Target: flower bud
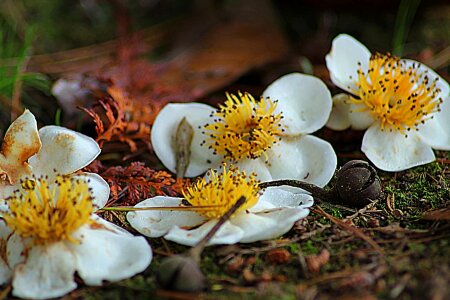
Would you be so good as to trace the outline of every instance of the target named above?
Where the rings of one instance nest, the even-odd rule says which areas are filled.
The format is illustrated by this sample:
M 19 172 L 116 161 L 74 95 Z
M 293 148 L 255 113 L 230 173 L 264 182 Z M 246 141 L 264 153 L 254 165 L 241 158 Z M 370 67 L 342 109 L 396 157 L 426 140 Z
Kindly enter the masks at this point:
M 363 207 L 379 197 L 381 193 L 381 183 L 375 169 L 366 162 L 359 160 L 352 160 L 345 164 L 336 174 L 336 179 L 334 188 L 339 196 L 343 204 L 356 207 Z
M 164 289 L 187 292 L 200 292 L 206 290 L 208 286 L 206 278 L 201 271 L 198 265 L 192 257 L 180 255 L 175 255 L 165 259 L 161 264 L 156 276 L 158 283 Z

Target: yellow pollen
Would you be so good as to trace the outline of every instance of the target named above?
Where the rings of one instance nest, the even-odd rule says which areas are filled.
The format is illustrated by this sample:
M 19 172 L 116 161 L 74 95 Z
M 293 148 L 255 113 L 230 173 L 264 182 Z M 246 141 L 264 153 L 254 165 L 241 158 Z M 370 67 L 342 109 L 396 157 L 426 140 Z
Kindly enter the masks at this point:
M 185 198 L 192 206 L 210 206 L 212 209 L 198 210 L 201 214 L 210 219 L 219 218 L 223 215 L 244 195 L 246 202 L 237 211 L 243 211 L 255 205 L 259 199 L 260 191 L 258 186 L 259 182 L 256 178 L 256 174 L 252 174 L 248 177 L 245 172 L 233 167 L 227 170 L 225 164 L 220 175 L 217 171 L 211 170 L 208 174 L 208 178 L 197 181 L 194 185 L 182 193 Z
M 67 241 L 75 243 L 80 242 L 72 236 L 73 232 L 83 225 L 91 222 L 90 216 L 93 212 L 93 206 L 91 192 L 87 182 L 79 179 L 75 179 L 64 176 L 57 176 L 51 188 L 46 178 L 29 179 L 22 181 L 23 191 L 16 191 L 14 195 L 8 199 L 9 212 L 3 213 L 3 217 L 7 225 L 17 234 L 24 238 L 32 238 L 34 244 L 41 245 L 54 242 L 63 241 Z
M 405 62 L 396 57 L 389 54 L 385 55 L 377 53 L 370 58 L 368 70 L 365 74 L 359 67 L 357 84 L 359 98 L 350 98 L 352 103 L 366 105 L 361 111 L 369 111 L 374 118 L 378 120 L 382 130 L 397 130 L 406 135 L 405 131 L 409 131 L 412 129 L 418 130 L 418 126 L 433 117 L 433 113 L 440 111 L 439 107 L 443 100 L 437 97 L 440 91 L 436 86 L 437 79 L 430 82 L 426 71 L 419 70 L 419 66 L 415 63 L 408 67 Z
M 277 101 L 273 101 L 268 98 L 257 101 L 248 93 L 243 94 L 239 92 L 238 96 L 227 93 L 227 99 L 211 117 L 215 117 L 213 123 L 204 125 L 205 133 L 210 136 L 201 144 L 207 144 L 210 149 L 213 149 L 214 153 L 236 161 L 245 158 L 255 159 L 264 155 L 267 162 L 268 158 L 266 151 L 270 148 L 279 140 L 284 131 L 280 122 L 283 117 L 281 113 L 275 114 L 275 110 L 277 105 Z

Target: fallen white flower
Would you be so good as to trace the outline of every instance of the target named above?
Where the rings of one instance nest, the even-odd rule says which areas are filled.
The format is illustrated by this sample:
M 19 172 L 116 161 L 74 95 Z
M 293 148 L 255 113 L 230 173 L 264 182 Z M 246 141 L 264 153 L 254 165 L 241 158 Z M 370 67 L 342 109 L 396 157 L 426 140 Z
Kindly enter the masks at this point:
M 332 103 L 330 92 L 322 81 L 316 77 L 298 73 L 293 73 L 284 76 L 272 83 L 264 92 L 259 101 L 254 99 L 250 94 L 228 95 L 226 102 L 217 109 L 208 105 L 199 103 L 175 104 L 168 104 L 160 112 L 154 122 L 151 135 L 152 145 L 157 156 L 170 171 L 175 172 L 176 162 L 174 139 L 178 126 L 184 117 L 194 130 L 189 163 L 185 176 L 194 178 L 212 168 L 218 168 L 222 162 L 233 164 L 249 173 L 256 172 L 259 179 L 265 181 L 277 179 L 298 179 L 322 186 L 326 185 L 333 175 L 337 162 L 336 155 L 330 143 L 309 134 L 318 130 L 324 126 L 330 114 Z
M 358 130 L 366 130 L 362 143 L 362 150 L 370 160 L 379 168 L 386 171 L 399 171 L 434 161 L 435 157 L 432 148 L 440 150 L 450 150 L 450 107 L 449 86 L 447 82 L 427 66 L 413 60 L 401 59 L 390 55 L 372 54 L 366 47 L 349 35 L 341 34 L 334 39 L 330 53 L 325 58 L 332 82 L 352 95 L 335 95 L 333 107 L 327 126 L 335 130 L 343 130 L 351 127 Z
M 247 177 L 246 173 L 232 167 L 228 169 L 224 166 L 220 174 L 216 171 L 210 171 L 205 179 L 201 179 L 184 193 L 184 198 L 166 197 L 160 196 L 144 200 L 134 207 L 143 210 L 128 212 L 127 218 L 131 225 L 142 234 L 151 237 L 161 237 L 182 244 L 192 246 L 196 244 L 239 199 L 244 196 L 246 201 L 230 219 L 219 230 L 209 242 L 209 244 L 232 244 L 240 242 L 246 243 L 277 238 L 291 229 L 295 222 L 309 215 L 309 208 L 314 203 L 311 195 L 294 193 L 279 188 L 271 187 L 261 191 L 255 173 Z M 180 205 L 181 209 L 167 210 L 145 210 L 145 208 L 158 207 L 173 207 Z M 182 206 L 183 200 L 187 201 L 192 206 Z
M 0 263 L 0 284 L 4 284 L 12 280 L 12 294 L 17 297 L 35 299 L 43 299 L 63 296 L 76 288 L 75 273 L 88 285 L 101 285 L 103 280 L 115 281 L 130 277 L 142 271 L 150 264 L 152 257 L 151 249 L 144 237 L 136 237 L 121 228 L 98 217 L 94 212 L 97 208 L 102 208 L 108 199 L 109 189 L 107 183 L 95 174 L 90 174 L 90 179 L 97 178 L 96 182 L 86 181 L 87 177 L 83 175 L 63 176 L 56 175 L 51 182 L 43 177 L 33 179 L 34 184 L 24 184 L 24 190 L 15 192 L 7 201 L 7 207 L 2 211 L 3 219 L 0 223 L 0 240 L 1 244 Z
M 36 121 L 34 115 L 26 109 L 25 112 L 14 121 L 8 129 L 5 135 L 0 152 L 0 199 L 4 200 L 12 194 L 12 192 L 18 189 L 22 189 L 22 184 L 24 179 L 32 180 L 41 176 L 45 176 L 50 180 L 54 178 L 56 174 L 65 175 L 71 174 L 90 164 L 100 153 L 100 149 L 97 143 L 90 137 L 63 127 L 55 126 L 48 126 L 42 127 L 38 132 Z M 104 181 L 102 179 L 89 173 L 82 173 L 93 181 Z M 107 190 L 96 190 L 95 193 L 107 193 L 106 196 L 109 196 L 109 189 Z M 94 195 L 94 197 L 106 197 L 104 195 Z

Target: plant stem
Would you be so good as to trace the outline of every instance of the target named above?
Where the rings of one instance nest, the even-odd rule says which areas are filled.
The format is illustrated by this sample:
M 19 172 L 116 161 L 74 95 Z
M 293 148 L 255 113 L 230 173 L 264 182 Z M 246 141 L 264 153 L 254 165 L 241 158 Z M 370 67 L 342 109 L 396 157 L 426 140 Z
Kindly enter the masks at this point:
M 200 263 L 200 257 L 202 252 L 209 241 L 221 227 L 245 202 L 246 198 L 242 195 L 227 212 L 223 215 L 209 232 L 192 248 L 189 251 L 189 255 L 198 263 Z
M 283 185 L 300 188 L 310 193 L 315 198 L 317 198 L 327 202 L 335 202 L 335 198 L 333 190 L 326 190 L 316 185 L 297 180 L 284 179 L 282 180 L 277 180 L 266 182 L 260 183 L 258 187 L 263 188 L 278 186 L 283 186 Z

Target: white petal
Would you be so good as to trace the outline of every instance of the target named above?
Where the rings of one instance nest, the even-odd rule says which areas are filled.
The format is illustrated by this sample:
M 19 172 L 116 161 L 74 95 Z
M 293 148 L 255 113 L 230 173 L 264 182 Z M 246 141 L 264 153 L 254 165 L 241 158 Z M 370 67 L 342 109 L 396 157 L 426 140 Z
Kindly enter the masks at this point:
M 243 159 L 234 164 L 237 167 L 242 171 L 244 171 L 248 174 L 250 174 L 254 172 L 257 174 L 257 179 L 261 181 L 268 181 L 272 180 L 272 177 L 269 170 L 267 166 L 262 158 L 257 158 L 259 159 Z
M 21 263 L 25 261 L 26 257 L 25 258 L 24 239 L 14 232 L 11 237 L 7 240 L 6 259 L 9 266 L 10 266 L 12 270 L 16 265 Z M 32 240 L 27 238 L 26 242 L 32 242 Z
M 206 136 L 202 132 L 199 126 L 203 126 L 211 120 L 210 115 L 215 109 L 209 105 L 198 103 L 189 103 L 187 104 L 168 104 L 160 111 L 153 124 L 151 135 L 151 139 L 154 151 L 166 168 L 175 173 L 176 163 L 175 152 L 173 146 L 173 142 L 179 122 L 185 117 L 188 122 L 192 127 L 194 131 L 191 147 L 191 151 L 190 162 L 186 172 L 186 177 L 194 177 L 203 173 L 209 168 L 217 165 L 221 157 L 215 156 L 212 151 L 205 146 L 199 146 Z
M 174 227 L 165 235 L 165 239 L 173 241 L 183 245 L 192 246 L 196 245 L 211 229 L 217 222 L 217 219 L 214 219 L 207 222 L 195 229 L 189 230 L 183 229 L 179 227 Z M 207 245 L 228 244 L 233 244 L 239 242 L 243 235 L 243 230 L 235 226 L 228 221 L 224 223 L 222 227 L 218 230 L 211 240 L 210 240 Z
M 110 189 L 108 183 L 99 175 L 95 173 L 88 173 L 86 172 L 71 176 L 74 178 L 79 178 L 88 181 L 88 185 L 92 190 L 93 202 L 97 209 L 103 208 L 107 202 L 109 198 L 110 193 Z
M 63 108 L 65 113 L 72 115 L 79 111 L 76 106 L 83 104 L 83 99 L 89 95 L 90 91 L 82 86 L 83 77 L 78 75 L 73 78 L 60 78 L 53 84 L 51 92 L 57 99 L 59 103 Z
M 243 243 L 248 243 L 276 238 L 282 235 L 291 229 L 295 222 L 305 217 L 309 214 L 309 210 L 302 208 L 296 207 L 294 208 L 277 208 L 271 211 L 256 214 L 250 213 L 246 213 L 240 214 L 233 218 L 232 218 L 231 222 L 242 229 L 244 233 L 240 241 Z
M 436 87 L 440 89 L 439 97 L 448 97 L 450 93 L 450 88 L 449 83 L 432 69 L 427 66 L 426 65 L 416 61 L 408 59 L 402 59 L 401 61 L 405 63 L 405 68 L 414 67 L 418 70 L 418 74 L 423 73 L 428 77 L 429 85 L 431 85 L 437 78 Z M 423 77 L 422 80 L 424 79 Z
M 190 227 L 199 225 L 205 221 L 205 218 L 195 212 L 187 211 L 151 210 L 147 211 L 135 211 L 127 213 L 127 219 L 131 226 L 142 234 L 151 237 L 159 237 L 165 235 L 173 226 L 186 226 Z M 160 206 L 164 207 L 171 206 L 178 206 L 181 204 L 182 198 L 178 198 L 158 196 L 153 198 L 147 199 L 137 204 L 134 208 L 156 207 Z
M 420 73 L 426 73 L 430 83 L 431 84 L 437 79 L 436 87 L 442 90 L 436 98 L 442 98 L 443 102 L 440 106 L 440 112 L 433 113 L 433 118 L 426 121 L 424 125 L 419 126 L 419 133 L 423 141 L 435 149 L 442 150 L 450 150 L 450 94 L 449 96 L 450 91 L 449 84 L 441 77 L 431 69 L 421 63 L 411 60 L 401 60 L 405 62 L 407 67 L 414 65 L 416 66 Z
M 433 148 L 440 150 L 450 150 L 450 97 L 446 97 L 441 105 L 441 111 L 433 114 L 434 118 L 426 121 L 424 125 L 420 126 L 418 134 L 420 135 L 422 140 Z
M 351 125 L 349 118 L 349 104 L 344 102 L 349 101 L 349 95 L 344 93 L 333 95 L 333 104 L 331 113 L 326 125 L 329 128 L 335 130 L 344 130 L 350 127 Z
M 26 109 L 25 112 L 14 121 L 5 133 L 4 139 L 1 145 L 0 154 L 0 172 L 2 175 L 6 174 L 11 184 L 16 184 L 23 175 L 30 175 L 31 170 L 27 162 L 29 158 L 36 154 L 41 147 L 41 143 L 39 137 L 37 129 L 37 124 L 34 115 Z
M 295 193 L 276 187 L 268 187 L 261 196 L 259 200 L 260 201 L 269 203 L 278 208 L 285 207 L 300 207 L 304 208 L 309 207 L 313 205 L 313 200 L 312 196 L 307 194 L 301 193 Z M 253 212 L 257 212 L 257 210 L 252 210 Z
M 407 138 L 401 133 L 397 131 L 381 131 L 380 127 L 376 124 L 375 124 L 367 130 L 364 136 L 362 144 L 362 150 L 366 155 L 370 161 L 374 163 L 381 170 L 394 172 L 403 170 L 434 161 L 435 157 L 431 147 L 427 145 L 421 140 L 419 135 L 414 132 L 409 133 Z
M 352 129 L 359 130 L 364 130 L 368 128 L 375 122 L 375 118 L 371 115 L 369 111 L 365 110 L 363 110 L 367 107 L 363 104 L 350 104 L 349 109 L 349 119 Z
M 309 182 L 321 186 L 325 186 L 333 176 L 337 163 L 337 157 L 331 145 L 327 142 L 321 139 L 311 135 L 307 135 L 288 139 L 288 137 L 279 142 L 270 150 L 269 157 L 269 170 L 274 180 L 279 179 L 295 179 Z
M 314 132 L 323 127 L 326 123 L 330 115 L 332 104 L 331 95 L 325 84 L 318 78 L 313 76 L 297 73 L 291 73 L 280 78 L 275 81 L 264 91 L 263 96 L 265 98 L 269 97 L 273 100 L 278 100 L 277 111 L 282 112 L 284 117 L 283 121 L 286 126 L 286 134 L 306 134 Z
M 12 272 L 10 268 L 5 260 L 7 258 L 6 247 L 2 246 L 4 247 L 0 247 L 0 285 L 2 285 L 10 281 L 12 274 Z M 10 228 L 6 226 L 5 222 L 2 220 L 0 220 L 0 245 L 7 245 L 7 240 L 11 232 Z
M 358 68 L 361 67 L 364 72 L 368 69 L 368 65 L 371 54 L 369 50 L 361 43 L 352 37 L 346 34 L 341 34 L 333 39 L 331 51 L 326 55 L 326 64 L 329 71 L 332 82 L 337 86 L 353 94 L 358 90 L 356 83 L 358 78 L 357 73 Z M 357 65 L 361 62 L 361 66 Z
M 111 223 L 97 217 L 95 224 L 82 227 L 73 236 L 80 240 L 81 244 L 75 244 L 71 243 L 69 246 L 76 255 L 77 265 L 77 272 L 86 284 L 91 285 L 101 285 L 103 280 L 115 281 L 127 278 L 145 270 L 151 262 L 152 256 L 151 248 L 143 236 L 134 236 Z
M 276 208 L 276 206 L 272 204 L 272 203 L 268 201 L 261 195 L 255 205 L 254 205 L 246 210 L 252 213 L 271 209 Z M 267 189 L 271 189 L 273 188 L 269 188 Z
M 77 285 L 73 278 L 75 270 L 76 258 L 62 242 L 58 242 L 45 246 L 33 246 L 27 253 L 27 257 L 24 263 L 16 265 L 14 271 L 14 275 L 12 283 L 13 289 L 12 294 L 17 297 L 26 298 L 41 299 L 52 298 L 62 296 L 75 289 Z
M 55 126 L 45 126 L 40 129 L 39 132 L 42 143 L 42 147 L 40 152 L 34 156 L 30 158 L 30 164 L 33 168 L 33 171 L 36 176 L 45 175 L 53 175 L 55 169 L 57 174 L 70 174 L 90 164 L 99 154 L 101 150 L 95 140 L 87 136 L 63 127 Z
M 2 200 L 3 200 L 11 196 L 15 190 L 20 189 L 20 187 L 21 189 L 20 182 L 18 183 L 13 185 L 5 184 L 1 184 L 0 187 L 0 200 Z M 2 202 L 0 201 L 0 212 L 2 209 Z
M 37 125 L 35 117 L 29 110 L 25 110 L 24 113 L 17 118 L 6 131 L 1 151 L 4 156 L 11 159 L 15 159 L 19 162 L 25 161 L 39 150 L 41 146 L 37 129 Z

